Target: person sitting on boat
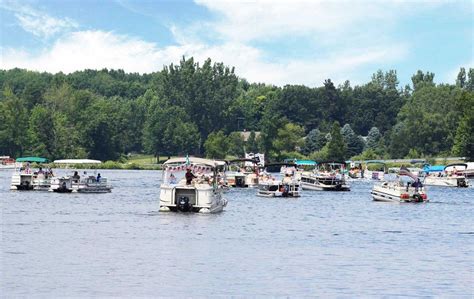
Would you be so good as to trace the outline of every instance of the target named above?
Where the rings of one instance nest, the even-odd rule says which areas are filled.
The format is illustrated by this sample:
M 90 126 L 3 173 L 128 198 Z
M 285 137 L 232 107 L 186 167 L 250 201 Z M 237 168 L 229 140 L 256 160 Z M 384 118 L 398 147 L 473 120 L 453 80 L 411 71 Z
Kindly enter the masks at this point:
M 44 170 L 43 172 L 42 167 L 39 167 L 39 169 L 37 173 L 38 174 L 44 174 Z
M 97 182 L 100 182 L 101 178 L 101 174 L 99 172 L 96 179 Z
M 171 184 L 176 184 L 177 182 L 177 180 L 175 176 L 173 175 L 175 174 L 171 174 L 169 178 L 170 185 Z
M 191 172 L 191 169 L 187 169 L 187 171 L 185 175 L 186 180 L 186 184 L 189 185 L 191 184 L 193 179 L 197 177 Z
M 282 181 L 284 183 L 291 183 L 292 180 L 289 174 L 287 174 L 289 173 L 285 174 L 285 176 Z
M 452 176 L 456 176 L 457 174 L 457 170 L 455 166 L 454 166 L 452 171 L 451 174 Z
M 72 177 L 73 180 L 77 182 L 78 181 L 80 180 L 80 176 L 77 171 L 75 171 L 73 176 Z

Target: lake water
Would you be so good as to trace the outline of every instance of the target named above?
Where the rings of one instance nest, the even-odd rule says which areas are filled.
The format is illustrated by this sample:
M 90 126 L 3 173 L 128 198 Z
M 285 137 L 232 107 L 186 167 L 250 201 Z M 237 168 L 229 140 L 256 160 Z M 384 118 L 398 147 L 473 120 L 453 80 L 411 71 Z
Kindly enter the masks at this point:
M 373 202 L 370 195 L 371 182 L 352 182 L 352 192 L 334 193 L 303 191 L 302 197 L 297 199 L 279 198 L 275 199 L 256 197 L 254 189 L 233 189 L 225 195 L 229 202 L 223 213 L 214 215 L 158 213 L 160 171 L 100 171 L 115 187 L 111 194 L 60 194 L 44 192 L 10 192 L 9 188 L 11 171 L 0 171 L 1 224 L 0 297 L 56 297 L 219 296 L 322 296 L 326 297 L 381 296 L 431 296 L 472 297 L 474 293 L 474 188 L 465 189 L 432 187 L 428 189 L 429 204 L 397 204 Z

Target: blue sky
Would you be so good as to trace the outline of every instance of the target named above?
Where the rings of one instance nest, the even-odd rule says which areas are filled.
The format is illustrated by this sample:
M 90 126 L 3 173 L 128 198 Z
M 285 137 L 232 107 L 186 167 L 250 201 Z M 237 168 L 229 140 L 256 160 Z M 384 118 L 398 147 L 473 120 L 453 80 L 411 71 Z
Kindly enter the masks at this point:
M 236 67 L 236 74 L 252 82 L 264 82 L 278 85 L 297 84 L 320 87 L 325 79 L 330 78 L 338 84 L 347 79 L 354 85 L 367 82 L 376 70 L 396 69 L 402 85 L 409 83 L 411 75 L 419 70 L 435 72 L 435 81 L 439 83 L 453 83 L 460 67 L 474 67 L 473 49 L 474 31 L 474 1 L 388 1 L 374 0 L 352 1 L 292 1 L 288 0 L 260 1 L 213 1 L 209 0 L 181 1 L 162 0 L 154 1 L 108 0 L 28 1 L 0 0 L 1 52 L 0 69 L 8 69 L 16 67 L 55 73 L 61 71 L 67 73 L 84 69 L 121 68 L 128 72 L 148 73 L 161 70 L 164 65 L 178 62 L 183 55 L 201 61 L 209 58 Z

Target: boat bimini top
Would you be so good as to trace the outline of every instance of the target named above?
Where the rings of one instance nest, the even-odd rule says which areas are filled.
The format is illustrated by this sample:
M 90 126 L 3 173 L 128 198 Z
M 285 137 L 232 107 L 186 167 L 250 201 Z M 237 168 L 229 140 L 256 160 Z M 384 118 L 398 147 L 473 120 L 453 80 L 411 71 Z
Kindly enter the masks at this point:
M 212 169 L 225 166 L 227 162 L 223 161 L 213 160 L 201 158 L 191 157 L 180 157 L 178 158 L 174 158 L 170 159 L 163 163 L 163 165 L 165 169 L 169 167 L 170 166 L 178 165 L 191 166 L 203 166 L 212 168 Z

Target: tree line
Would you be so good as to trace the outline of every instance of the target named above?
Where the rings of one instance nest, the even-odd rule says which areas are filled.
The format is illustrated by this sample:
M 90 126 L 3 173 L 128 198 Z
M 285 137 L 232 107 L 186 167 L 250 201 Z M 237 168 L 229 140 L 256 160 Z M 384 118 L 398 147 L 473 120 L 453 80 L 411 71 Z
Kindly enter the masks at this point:
M 14 156 L 35 155 L 50 158 L 91 158 L 103 160 L 115 160 L 128 153 L 148 153 L 156 156 L 197 155 L 218 158 L 229 156 L 241 156 L 246 152 L 265 152 L 270 160 L 290 158 L 330 159 L 334 160 L 447 156 L 465 156 L 473 161 L 474 91 L 474 69 L 461 68 L 455 84 L 434 84 L 434 73 L 418 71 L 412 76 L 412 84 L 401 87 L 395 70 L 377 71 L 368 83 L 352 86 L 348 80 L 337 87 L 329 78 L 321 86 L 313 88 L 301 85 L 288 85 L 281 87 L 259 83 L 250 83 L 236 74 L 234 68 L 207 60 L 201 64 L 192 58 L 183 58 L 179 63 L 165 66 L 161 71 L 149 74 L 126 73 L 122 70 L 87 70 L 66 74 L 39 73 L 20 69 L 0 70 L 0 154 Z M 250 132 L 245 140 L 240 131 Z

